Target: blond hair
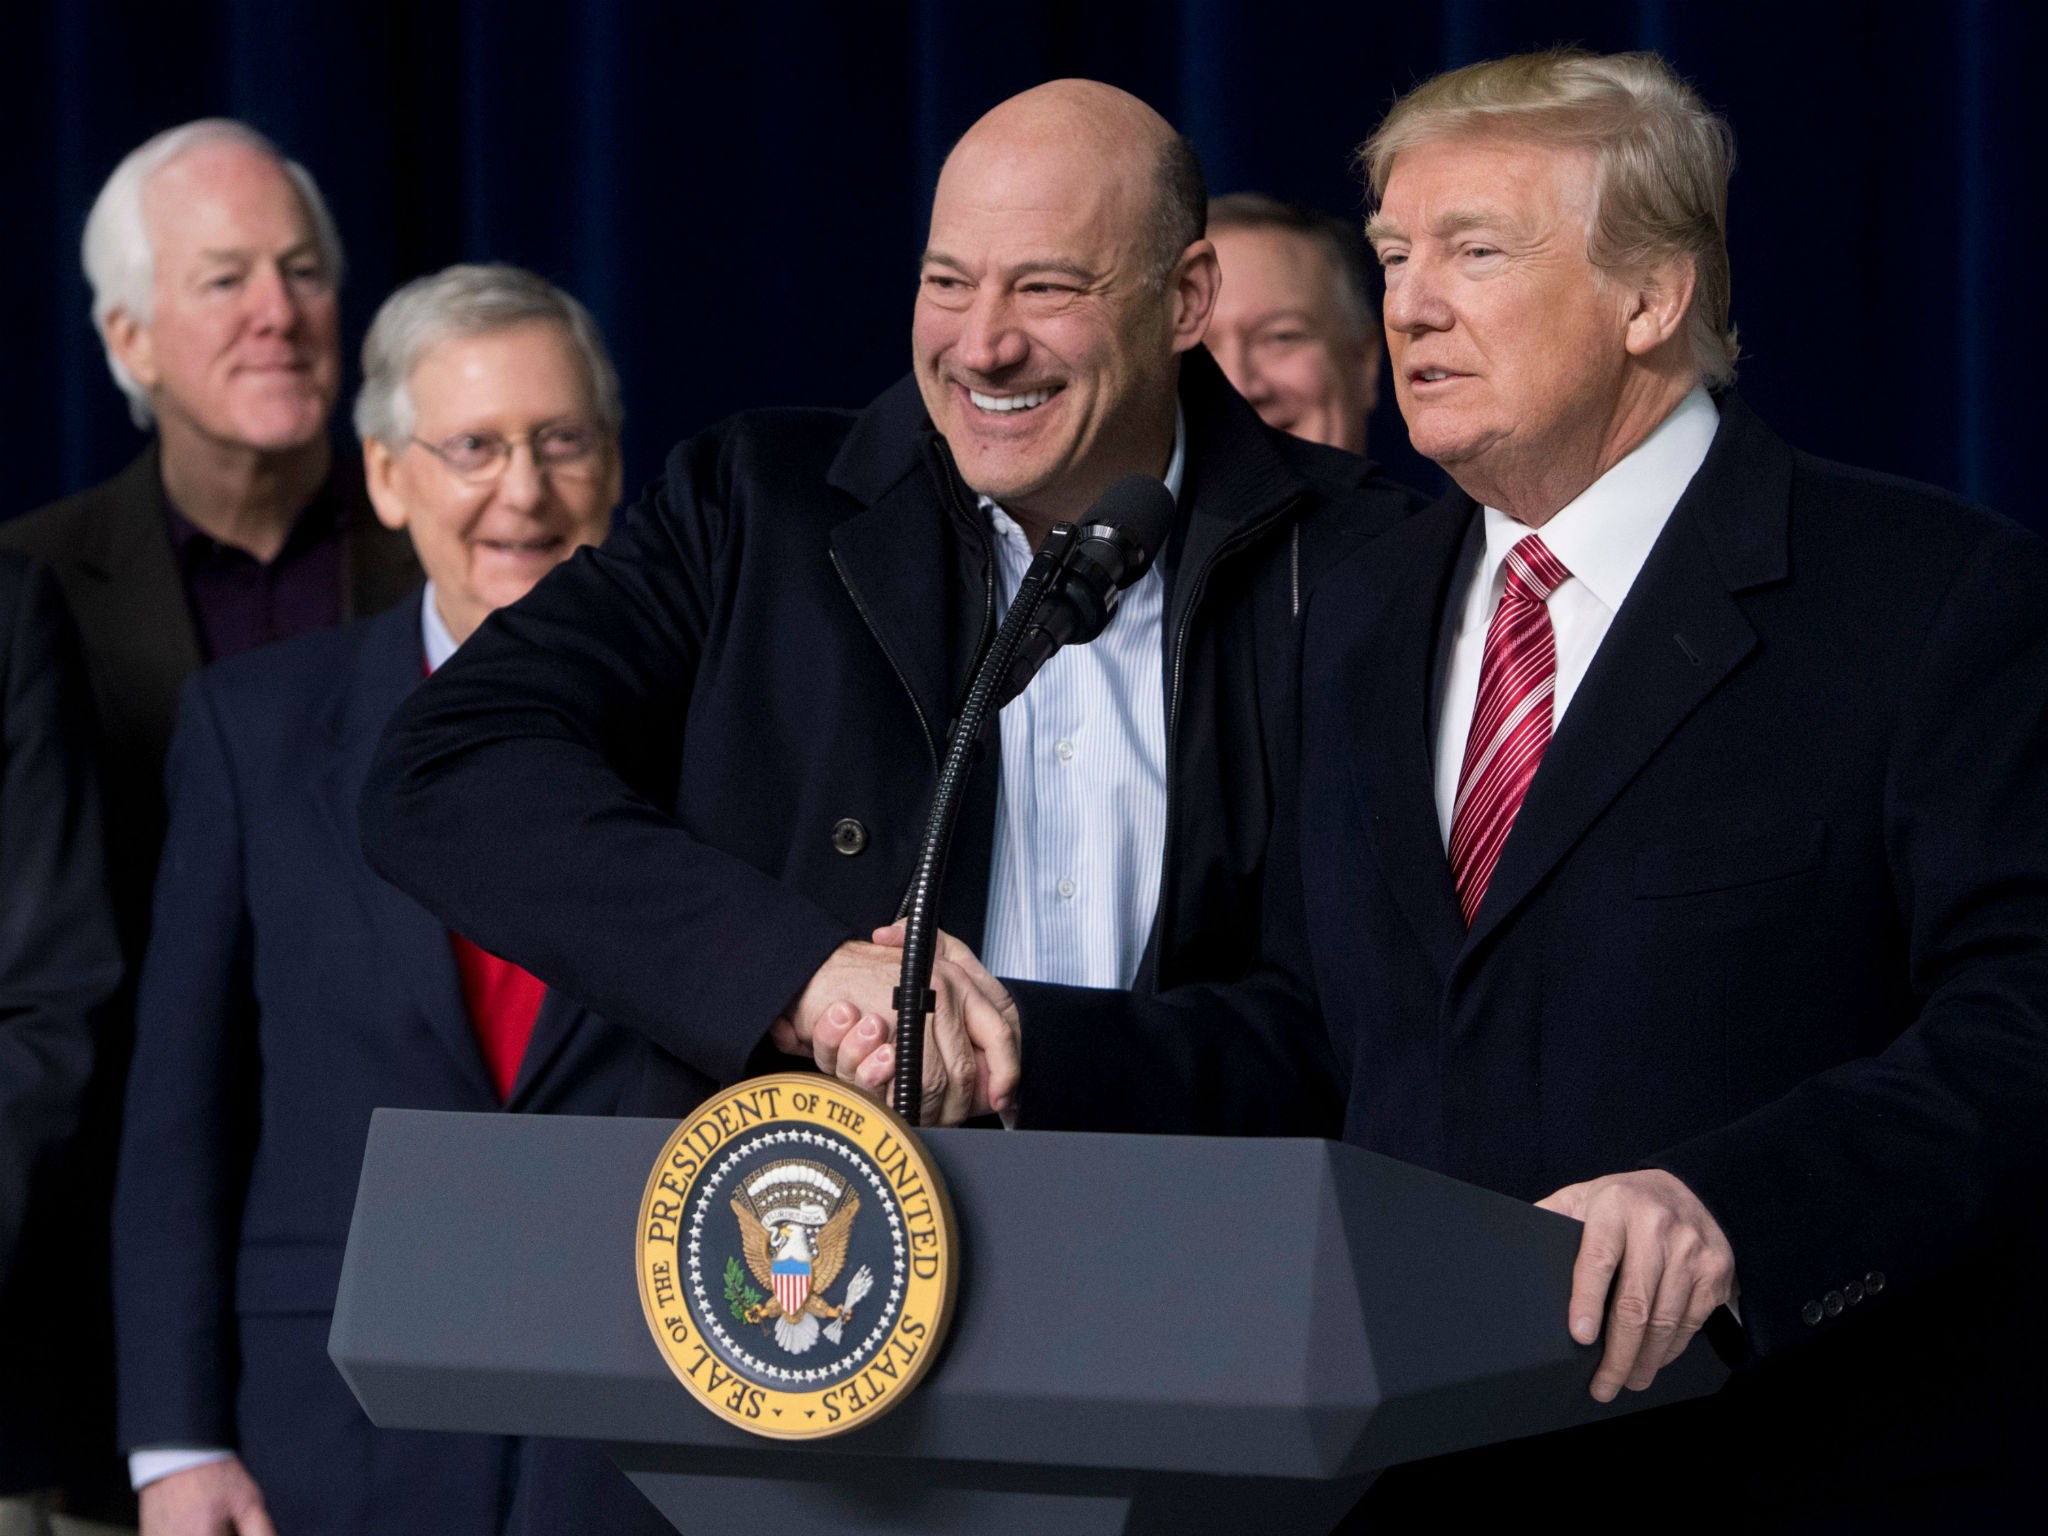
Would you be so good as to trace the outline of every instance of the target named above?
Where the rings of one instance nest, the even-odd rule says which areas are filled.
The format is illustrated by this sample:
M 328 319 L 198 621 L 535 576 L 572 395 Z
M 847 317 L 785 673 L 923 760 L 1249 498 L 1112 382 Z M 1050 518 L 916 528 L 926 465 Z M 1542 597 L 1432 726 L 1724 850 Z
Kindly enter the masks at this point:
M 1691 260 L 1696 280 L 1686 330 L 1703 381 L 1714 387 L 1732 382 L 1739 347 L 1730 319 L 1731 281 L 1726 242 L 1727 185 L 1735 160 L 1732 130 L 1662 58 L 1649 51 L 1602 55 L 1560 48 L 1478 63 L 1431 78 L 1398 100 L 1357 154 L 1374 205 L 1382 198 L 1398 155 L 1423 143 L 1461 135 L 1495 135 L 1534 140 L 1590 152 L 1595 167 L 1594 206 L 1588 229 L 1587 258 L 1602 272 L 1637 272 L 1674 256 Z

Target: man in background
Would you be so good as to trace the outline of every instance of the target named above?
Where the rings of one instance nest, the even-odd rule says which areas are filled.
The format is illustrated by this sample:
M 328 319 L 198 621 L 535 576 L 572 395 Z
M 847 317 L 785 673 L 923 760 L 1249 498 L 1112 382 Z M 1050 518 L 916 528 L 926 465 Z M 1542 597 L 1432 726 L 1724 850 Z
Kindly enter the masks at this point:
M 141 453 L 115 478 L 0 526 L 0 545 L 40 556 L 58 575 L 80 632 L 100 726 L 116 898 L 131 956 L 139 953 L 164 817 L 161 776 L 182 682 L 203 663 L 391 605 L 418 580 L 405 538 L 379 526 L 367 507 L 358 463 L 333 453 L 327 429 L 340 384 L 338 288 L 343 251 L 313 178 L 254 130 L 227 119 L 203 119 L 158 134 L 127 156 L 106 181 L 87 218 L 81 253 L 109 366 L 138 427 L 154 432 Z
M 1269 425 L 1312 441 L 1364 454 L 1368 419 L 1378 399 L 1382 362 L 1377 287 L 1370 256 L 1358 231 L 1316 210 L 1253 192 L 1237 192 L 1211 200 L 1209 230 L 1223 279 L 1205 343 L 1231 382 Z
M 107 890 L 99 805 L 91 758 L 91 721 L 82 671 L 55 579 L 22 556 L 0 553 L 0 1536 L 49 1536 L 52 1496 L 104 1459 L 105 1403 L 82 1403 L 73 1393 L 72 1337 L 51 1323 L 77 1279 L 78 1250 L 69 1237 L 67 1169 L 107 1008 L 120 987 L 122 967 Z
M 214 118 L 162 132 L 128 155 L 107 180 L 88 215 L 81 253 L 110 367 L 138 426 L 154 431 L 140 455 L 114 479 L 0 526 L 0 546 L 36 555 L 54 571 L 77 626 L 97 721 L 108 869 L 120 937 L 133 974 L 146 941 L 151 887 L 166 824 L 161 780 L 181 684 L 204 663 L 391 605 L 418 580 L 405 535 L 379 527 L 366 504 L 359 464 L 332 454 L 327 427 L 341 379 L 337 290 L 343 255 L 313 179 L 251 128 Z M 104 1450 L 104 1493 L 73 1490 L 87 1507 L 132 1511 L 112 1443 L 112 1346 L 105 1269 L 107 1207 L 133 993 L 111 1008 L 67 1176 L 77 1181 L 63 1202 L 76 1230 L 48 1240 L 67 1252 L 74 1280 L 42 1327 L 68 1341 L 62 1393 L 95 1428 L 80 1432 Z

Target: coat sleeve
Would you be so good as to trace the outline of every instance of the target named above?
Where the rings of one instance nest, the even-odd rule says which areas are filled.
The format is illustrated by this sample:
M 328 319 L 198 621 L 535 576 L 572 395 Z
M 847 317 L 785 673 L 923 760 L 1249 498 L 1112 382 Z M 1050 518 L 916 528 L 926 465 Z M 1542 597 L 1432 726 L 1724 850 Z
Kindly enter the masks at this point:
M 258 1051 L 245 875 L 245 829 L 229 752 L 203 672 L 187 686 L 167 766 L 169 827 L 157 880 L 151 939 L 143 970 L 116 1182 L 113 1248 L 121 1447 L 127 1449 L 161 1446 L 234 1446 L 237 1355 L 233 1279 L 241 1213 L 258 1126 Z
M 12 1270 L 37 1177 L 76 1134 L 106 1010 L 120 985 L 122 965 L 109 898 L 97 791 L 91 764 L 91 728 L 81 664 L 54 578 L 40 567 L 10 566 L 1 572 L 15 600 L 1 605 L 0 704 L 0 1292 Z
M 698 439 L 675 451 L 665 482 L 628 513 L 602 549 L 581 551 L 518 603 L 493 615 L 403 706 L 386 733 L 367 781 L 360 818 L 369 863 L 453 928 L 721 1082 L 743 1077 L 770 1024 L 853 929 L 787 885 L 692 835 L 672 812 L 692 694 L 707 646 L 715 643 L 737 539 L 716 440 Z
M 2048 546 L 2016 529 L 2002 528 L 1978 550 L 1953 583 L 1904 689 L 1887 771 L 1884 829 L 1894 898 L 1902 923 L 1916 1014 L 1883 1051 L 1830 1069 L 1742 1119 L 1649 1160 L 1679 1176 L 1715 1212 L 1735 1252 L 1744 1326 L 1759 1356 L 1817 1335 L 1800 1317 L 1806 1303 L 1875 1272 L 1892 1299 L 2020 1220 L 2039 1222 L 2043 1172 L 2048 1168 L 2048 660 Z M 1867 1318 L 1889 1304 L 1880 1298 L 1858 1309 Z

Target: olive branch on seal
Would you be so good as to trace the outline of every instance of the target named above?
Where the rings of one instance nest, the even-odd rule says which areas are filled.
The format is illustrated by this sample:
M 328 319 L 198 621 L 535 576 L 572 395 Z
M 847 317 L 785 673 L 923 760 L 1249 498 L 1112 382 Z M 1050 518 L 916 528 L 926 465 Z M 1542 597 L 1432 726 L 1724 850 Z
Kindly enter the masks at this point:
M 742 1323 L 748 1322 L 748 1309 L 759 1306 L 766 1298 L 746 1282 L 746 1275 L 737 1258 L 729 1256 L 724 1270 L 724 1291 L 729 1308 L 736 1319 Z

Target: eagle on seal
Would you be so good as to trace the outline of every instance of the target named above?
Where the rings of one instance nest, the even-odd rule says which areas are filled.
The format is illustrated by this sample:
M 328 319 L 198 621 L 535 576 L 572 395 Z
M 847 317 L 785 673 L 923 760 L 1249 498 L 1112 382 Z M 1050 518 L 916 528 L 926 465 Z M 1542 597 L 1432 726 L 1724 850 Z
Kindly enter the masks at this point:
M 832 1306 L 820 1294 L 837 1279 L 845 1263 L 852 1220 L 860 1205 L 859 1197 L 850 1193 L 821 1228 L 794 1219 L 765 1224 L 740 1197 L 730 1203 L 738 1219 L 746 1265 L 758 1283 L 770 1293 L 767 1299 L 744 1312 L 747 1323 L 773 1324 L 777 1341 L 791 1353 L 802 1354 L 816 1343 L 822 1318 L 831 1321 L 825 1333 L 836 1342 L 856 1303 L 868 1289 L 866 1268 L 853 1279 L 844 1305 Z

